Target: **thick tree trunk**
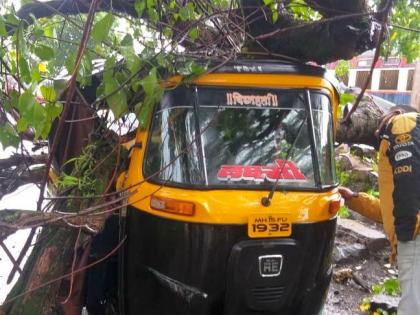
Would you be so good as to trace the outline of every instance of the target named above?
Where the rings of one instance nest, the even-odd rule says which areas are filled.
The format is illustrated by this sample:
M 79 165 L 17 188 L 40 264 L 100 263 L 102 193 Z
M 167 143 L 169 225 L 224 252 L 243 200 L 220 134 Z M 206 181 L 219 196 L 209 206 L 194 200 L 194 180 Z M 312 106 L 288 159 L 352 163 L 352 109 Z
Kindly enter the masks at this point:
M 389 111 L 390 107 L 381 106 L 381 104 L 375 103 L 373 99 L 369 96 L 364 96 L 356 110 L 352 115 L 349 123 L 340 120 L 337 124 L 336 140 L 339 142 L 365 144 L 374 146 L 378 144 L 378 141 L 375 136 L 375 132 L 379 125 L 380 120 L 383 115 Z M 350 107 L 345 106 L 343 116 L 344 118 Z
M 322 64 L 340 59 L 350 59 L 354 56 L 375 47 L 380 39 L 378 38 L 380 27 L 369 13 L 365 0 L 349 1 L 333 1 L 329 0 L 305 1 L 322 15 L 324 18 L 315 23 L 307 23 L 294 19 L 285 9 L 279 10 L 281 14 L 276 23 L 271 22 L 272 12 L 266 7 L 261 7 L 262 0 L 244 0 L 240 2 L 244 8 L 244 15 L 247 20 L 247 28 L 252 37 L 247 37 L 244 45 L 248 51 L 267 51 L 292 57 L 302 61 L 313 61 Z
M 4 304 L 3 308 L 8 315 L 16 315 L 29 314 L 33 315 L 56 314 L 61 307 L 60 302 L 68 293 L 68 289 L 60 293 L 63 281 L 60 277 L 69 272 L 75 254 L 74 249 L 90 240 L 91 234 L 83 232 L 78 236 L 80 226 L 94 224 L 90 230 L 98 232 L 104 227 L 106 218 L 110 215 L 109 208 L 116 207 L 118 204 L 100 206 L 110 199 L 95 198 L 71 198 L 56 202 L 52 213 L 41 213 L 35 212 L 31 215 L 24 212 L 4 213 L 14 218 L 2 221 L 7 223 L 0 226 L 0 241 L 14 229 L 13 224 L 18 227 L 39 225 L 48 221 L 52 221 L 50 225 L 45 226 L 37 238 L 36 244 L 29 258 L 17 283 L 6 298 L 12 302 Z M 66 165 L 66 173 L 78 178 L 89 175 L 92 180 L 92 185 L 88 187 L 90 193 L 95 196 L 102 194 L 111 186 L 109 182 L 114 180 L 113 175 L 117 173 L 116 165 L 119 160 L 118 144 L 113 139 L 107 140 L 105 135 L 101 140 L 91 139 L 86 141 L 95 129 L 94 124 L 90 125 L 75 122 L 71 122 L 61 137 L 62 145 L 55 158 L 61 164 L 57 167 Z M 88 142 L 90 147 L 89 158 L 94 160 L 93 168 L 88 171 L 79 170 L 74 162 L 70 164 L 65 161 L 80 154 Z M 102 214 L 84 219 L 73 215 L 68 221 L 58 219 L 69 214 L 61 214 L 56 212 L 88 214 L 83 210 L 97 206 L 94 212 L 102 212 Z M 74 189 L 65 188 L 62 195 L 85 196 L 87 192 L 75 185 Z M 86 110 L 83 114 L 79 109 L 77 118 L 91 117 L 90 110 Z M 73 118 L 74 113 L 70 110 L 68 120 Z M 57 224 L 63 225 L 57 229 Z M 52 282 L 55 278 L 60 280 Z M 93 212 L 88 213 L 93 216 Z
M 345 1 L 319 0 L 305 0 L 306 4 L 322 15 L 321 19 L 314 23 L 309 23 L 302 20 L 295 19 L 283 2 L 278 5 L 278 20 L 272 24 L 272 13 L 262 0 L 240 0 L 238 9 L 226 13 L 217 23 L 223 23 L 223 33 L 216 27 L 203 22 L 177 22 L 174 26 L 174 32 L 179 44 L 185 46 L 190 52 L 217 51 L 223 51 L 236 50 L 242 46 L 242 51 L 250 56 L 262 53 L 267 57 L 280 55 L 303 61 L 313 61 L 321 64 L 340 59 L 349 59 L 365 51 L 376 47 L 377 43 L 385 38 L 379 38 L 380 26 L 377 22 L 373 13 L 369 12 L 365 0 Z M 53 0 L 53 1 L 30 3 L 22 7 L 17 14 L 29 24 L 33 23 L 32 15 L 37 18 L 46 17 L 58 14 L 71 15 L 82 13 L 87 13 L 91 1 L 83 0 Z M 112 11 L 138 17 L 134 5 L 135 1 L 117 0 L 102 0 L 96 11 Z M 191 28 L 197 26 L 200 30 L 200 36 L 194 43 L 186 39 Z M 156 23 L 163 26 L 168 24 L 164 15 L 163 20 Z M 143 10 L 141 18 L 148 20 L 147 10 Z M 228 39 L 226 34 L 235 39 L 233 44 Z M 246 34 L 240 34 L 243 26 Z M 240 42 L 242 37 L 245 42 Z
M 48 228 L 42 231 L 32 252 L 18 281 L 9 294 L 6 300 L 11 299 L 22 293 L 35 289 L 34 291 L 3 306 L 6 314 L 10 315 L 19 314 L 31 314 L 35 315 L 48 314 L 54 314 L 58 313 L 57 297 L 61 283 L 61 281 L 54 282 L 45 287 L 36 289 L 43 284 L 60 277 L 68 271 L 71 262 L 72 252 L 77 235 L 77 232 L 70 228 L 64 229 Z
M 84 232 L 78 237 L 79 228 L 70 226 L 74 224 L 84 226 L 89 224 L 90 219 L 85 222 L 82 217 L 65 220 L 56 220 L 61 216 L 55 213 L 42 215 L 35 213 L 33 218 L 25 218 L 31 222 L 40 222 L 44 219 L 54 221 L 54 225 L 65 225 L 65 221 L 69 224 L 67 228 L 56 228 L 50 224 L 42 230 L 37 239 L 36 244 L 29 258 L 17 283 L 9 294 L 6 300 L 13 299 L 10 303 L 3 305 L 7 315 L 16 315 L 29 314 L 33 315 L 56 314 L 60 307 L 59 300 L 66 296 L 68 292 L 60 292 L 60 288 L 63 278 L 44 287 L 39 287 L 70 272 L 71 263 L 75 254 L 74 250 L 90 239 L 91 235 Z M 97 178 L 97 187 L 96 194 L 102 194 L 115 168 L 116 153 L 106 159 L 93 175 Z M 77 200 L 71 201 L 63 202 L 60 211 L 69 212 L 85 209 L 95 203 Z M 110 215 L 110 212 L 96 216 L 93 222 L 92 230 L 100 231 L 104 226 L 106 218 Z M 113 146 L 108 146 L 104 153 L 104 147 L 99 148 L 98 156 L 103 156 L 112 151 Z M 108 207 L 102 207 L 95 211 L 107 211 Z M 78 246 L 75 245 L 76 239 L 79 239 Z M 15 296 L 24 295 L 15 300 Z M 28 294 L 23 294 L 28 291 Z

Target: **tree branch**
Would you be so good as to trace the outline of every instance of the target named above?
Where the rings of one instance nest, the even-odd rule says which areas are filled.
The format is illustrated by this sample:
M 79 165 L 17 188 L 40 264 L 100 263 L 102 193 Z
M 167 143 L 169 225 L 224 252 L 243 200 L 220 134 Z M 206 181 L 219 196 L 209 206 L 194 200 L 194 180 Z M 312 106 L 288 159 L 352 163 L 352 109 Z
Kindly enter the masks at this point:
M 103 228 L 103 224 L 108 214 L 100 215 L 94 215 L 90 216 L 85 214 L 69 213 L 47 212 L 41 212 L 29 210 L 15 209 L 5 209 L 0 211 L 0 241 L 2 241 L 12 234 L 19 230 L 24 229 L 44 226 L 45 225 L 52 225 L 60 227 L 72 227 L 83 228 L 84 231 L 90 234 L 95 233 Z

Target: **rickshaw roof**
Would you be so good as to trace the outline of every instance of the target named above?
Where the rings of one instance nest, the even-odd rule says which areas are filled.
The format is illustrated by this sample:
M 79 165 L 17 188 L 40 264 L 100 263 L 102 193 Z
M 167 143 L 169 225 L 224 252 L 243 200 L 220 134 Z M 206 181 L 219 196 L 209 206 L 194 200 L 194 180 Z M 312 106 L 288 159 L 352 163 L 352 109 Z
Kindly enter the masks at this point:
M 214 73 L 250 73 L 259 74 L 257 73 L 266 74 L 286 74 L 303 75 L 319 77 L 326 79 L 334 88 L 338 94 L 339 88 L 339 83 L 335 76 L 329 74 L 325 68 L 319 66 L 294 62 L 283 60 L 241 60 L 241 59 L 233 61 L 227 63 L 221 60 L 211 60 L 208 69 L 214 68 Z

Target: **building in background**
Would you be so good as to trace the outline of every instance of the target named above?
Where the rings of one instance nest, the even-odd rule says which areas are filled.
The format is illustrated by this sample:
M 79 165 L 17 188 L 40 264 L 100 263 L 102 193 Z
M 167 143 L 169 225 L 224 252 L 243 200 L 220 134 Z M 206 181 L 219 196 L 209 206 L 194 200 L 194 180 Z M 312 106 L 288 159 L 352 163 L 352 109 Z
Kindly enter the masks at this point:
M 373 71 L 372 78 L 368 84 L 367 93 L 381 97 L 397 104 L 406 105 L 411 105 L 418 108 L 420 104 L 412 104 L 411 100 L 415 74 L 416 64 L 408 64 L 405 58 L 395 57 L 390 57 L 386 59 L 382 58 L 378 60 Z M 350 87 L 362 87 L 367 79 L 374 56 L 374 51 L 369 51 L 349 61 L 349 71 L 342 79 L 344 83 Z M 334 71 L 337 63 L 331 63 L 326 66 L 329 70 Z M 416 82 L 415 85 L 420 85 L 420 82 Z

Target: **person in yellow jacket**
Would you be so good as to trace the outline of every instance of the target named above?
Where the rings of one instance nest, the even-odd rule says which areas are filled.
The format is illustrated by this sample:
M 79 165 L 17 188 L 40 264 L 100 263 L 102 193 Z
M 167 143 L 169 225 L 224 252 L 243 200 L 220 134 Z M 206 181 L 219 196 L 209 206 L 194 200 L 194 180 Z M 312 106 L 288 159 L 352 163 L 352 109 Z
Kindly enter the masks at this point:
M 356 193 L 345 187 L 339 187 L 340 192 L 349 208 L 377 222 L 383 222 L 385 231 L 391 244 L 392 252 L 391 258 L 393 262 L 397 253 L 397 259 L 402 296 L 398 308 L 398 315 L 420 315 L 420 235 L 420 187 L 420 115 L 411 108 L 404 106 L 399 106 L 384 117 L 375 133 L 379 141 L 379 160 L 378 169 L 379 199 L 364 193 Z

